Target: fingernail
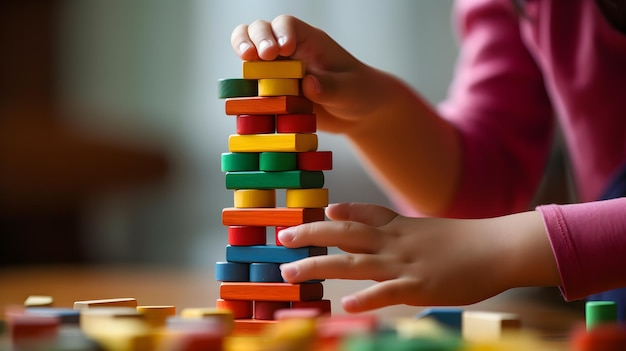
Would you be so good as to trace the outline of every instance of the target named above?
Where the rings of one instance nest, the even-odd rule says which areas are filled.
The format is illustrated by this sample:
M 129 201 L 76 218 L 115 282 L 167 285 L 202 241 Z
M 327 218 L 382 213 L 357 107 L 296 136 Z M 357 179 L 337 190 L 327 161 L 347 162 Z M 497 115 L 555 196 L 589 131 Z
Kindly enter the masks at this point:
M 295 237 L 295 234 L 293 229 L 287 228 L 282 230 L 278 233 L 278 237 L 279 241 L 283 244 L 292 242 Z
M 264 51 L 264 50 L 272 45 L 270 41 L 268 40 L 262 40 L 259 44 L 259 49 L 260 51 Z
M 277 41 L 280 47 L 281 45 L 281 47 L 286 43 L 287 39 L 286 37 L 279 37 Z
M 243 53 L 249 49 L 251 45 L 249 43 L 245 42 L 244 42 L 240 44 L 238 48 L 239 49 L 239 53 Z
M 290 264 L 282 264 L 280 267 L 282 277 L 286 280 L 288 281 L 294 279 L 298 276 L 299 273 L 297 268 L 296 265 Z
M 345 310 L 352 310 L 356 309 L 358 304 L 357 299 L 355 296 L 346 296 L 341 299 L 341 301 L 342 305 Z

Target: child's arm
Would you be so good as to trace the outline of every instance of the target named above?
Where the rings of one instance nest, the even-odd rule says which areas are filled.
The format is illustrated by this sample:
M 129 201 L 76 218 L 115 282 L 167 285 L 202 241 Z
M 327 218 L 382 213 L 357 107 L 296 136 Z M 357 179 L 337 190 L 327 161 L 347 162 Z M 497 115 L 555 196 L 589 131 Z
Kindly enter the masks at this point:
M 234 50 L 245 60 L 272 60 L 281 56 L 304 61 L 307 71 L 302 83 L 303 94 L 315 103 L 319 128 L 329 132 L 345 134 L 354 145 L 370 169 L 383 185 L 411 200 L 413 206 L 428 214 L 438 214 L 446 208 L 454 193 L 460 172 L 460 140 L 453 126 L 442 118 L 416 93 L 395 77 L 363 64 L 346 51 L 324 32 L 290 16 L 280 16 L 271 22 L 257 21 L 249 25 L 240 25 L 233 32 L 231 39 Z
M 345 310 L 351 312 L 363 311 L 395 304 L 422 305 L 462 305 L 480 301 L 513 287 L 526 286 L 560 286 L 560 279 L 551 246 L 545 231 L 541 215 L 535 211 L 488 219 L 463 220 L 403 217 L 388 209 L 372 205 L 344 203 L 328 207 L 327 216 L 335 221 L 310 223 L 284 230 L 278 236 L 285 247 L 315 246 L 336 246 L 350 254 L 343 255 L 317 256 L 282 265 L 282 274 L 286 281 L 295 282 L 326 278 L 373 280 L 380 282 L 371 287 L 346 297 L 342 301 Z

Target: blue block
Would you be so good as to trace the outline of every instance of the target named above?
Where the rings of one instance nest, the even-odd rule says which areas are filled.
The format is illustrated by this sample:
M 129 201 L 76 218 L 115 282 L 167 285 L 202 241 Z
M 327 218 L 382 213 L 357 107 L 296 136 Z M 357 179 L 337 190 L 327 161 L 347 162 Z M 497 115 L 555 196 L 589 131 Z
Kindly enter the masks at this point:
M 249 267 L 250 265 L 246 263 L 226 262 L 216 262 L 215 271 L 215 276 L 217 281 L 228 282 L 248 282 L 250 273 Z
M 25 313 L 30 315 L 45 316 L 50 316 L 57 317 L 62 324 L 73 324 L 78 325 L 79 323 L 80 311 L 69 308 L 38 307 L 29 307 L 25 309 Z
M 462 324 L 462 316 L 463 310 L 459 308 L 427 308 L 422 311 L 415 316 L 416 319 L 427 318 L 431 318 L 435 320 L 442 325 L 451 329 L 460 331 Z
M 294 261 L 313 256 L 327 255 L 327 247 L 316 247 L 288 248 L 281 246 L 266 246 L 262 245 L 252 246 L 235 246 L 227 245 L 226 250 L 226 260 L 229 262 L 252 263 L 285 263 Z
M 276 263 L 250 263 L 250 282 L 284 282 L 283 277 L 282 279 L 280 268 L 280 264 Z

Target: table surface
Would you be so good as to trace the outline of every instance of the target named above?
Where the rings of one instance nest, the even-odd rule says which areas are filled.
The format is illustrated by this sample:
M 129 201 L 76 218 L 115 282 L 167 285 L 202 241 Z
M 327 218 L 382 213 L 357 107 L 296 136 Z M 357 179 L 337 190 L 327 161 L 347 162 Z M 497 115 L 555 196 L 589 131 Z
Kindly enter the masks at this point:
M 175 305 L 178 311 L 188 307 L 214 307 L 219 293 L 219 283 L 215 281 L 213 269 L 159 267 L 149 266 L 48 266 L 46 267 L 30 267 L 0 268 L 0 316 L 4 316 L 4 307 L 12 305 L 21 305 L 29 295 L 45 295 L 54 297 L 55 307 L 73 307 L 73 301 L 122 297 L 135 297 L 140 305 Z M 520 317 L 523 327 L 537 331 L 549 338 L 566 340 L 572 328 L 584 323 L 584 310 L 581 303 L 571 304 L 564 303 L 555 289 L 514 289 L 474 305 L 462 306 L 466 310 L 476 310 L 517 313 Z M 342 296 L 372 284 L 371 282 L 330 280 L 324 282 L 325 298 L 331 300 L 333 314 L 343 314 L 339 301 Z M 412 317 L 423 308 L 410 306 L 392 306 L 374 311 L 384 322 L 403 317 Z

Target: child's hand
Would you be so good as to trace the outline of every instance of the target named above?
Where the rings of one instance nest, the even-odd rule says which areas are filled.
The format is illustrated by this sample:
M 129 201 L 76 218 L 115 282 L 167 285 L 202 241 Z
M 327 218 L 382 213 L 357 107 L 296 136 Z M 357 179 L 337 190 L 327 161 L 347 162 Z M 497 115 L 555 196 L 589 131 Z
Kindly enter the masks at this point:
M 368 115 L 377 103 L 385 99 L 380 92 L 384 90 L 382 86 L 389 77 L 357 60 L 324 32 L 292 16 L 282 15 L 270 22 L 259 20 L 249 25 L 242 24 L 235 28 L 231 36 L 231 45 L 242 60 L 272 60 L 282 57 L 301 60 L 305 63 L 307 73 L 302 82 L 303 94 L 315 103 L 318 123 L 321 130 L 336 133 L 347 133 Z
M 327 207 L 327 215 L 332 221 L 310 223 L 284 230 L 278 236 L 285 247 L 318 246 L 336 246 L 350 254 L 318 256 L 282 265 L 282 275 L 287 282 L 300 282 L 312 279 L 341 279 L 374 280 L 380 283 L 342 299 L 344 309 L 349 312 L 358 312 L 395 304 L 422 305 L 462 305 L 478 302 L 513 287 L 524 286 L 558 285 L 560 280 L 550 245 L 540 216 L 536 211 L 491 219 L 465 220 L 403 217 L 388 209 L 379 206 L 360 204 L 340 204 Z

